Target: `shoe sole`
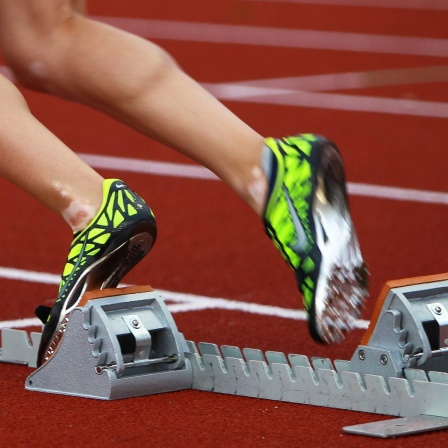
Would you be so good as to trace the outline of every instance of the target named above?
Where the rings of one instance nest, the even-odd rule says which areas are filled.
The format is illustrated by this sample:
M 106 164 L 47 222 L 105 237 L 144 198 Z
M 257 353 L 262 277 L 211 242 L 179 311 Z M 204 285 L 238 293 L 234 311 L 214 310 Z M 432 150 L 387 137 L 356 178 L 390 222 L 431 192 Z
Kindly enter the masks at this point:
M 313 201 L 313 215 L 316 231 L 316 241 L 322 256 L 317 282 L 316 294 L 310 310 L 309 328 L 311 335 L 316 341 L 331 344 L 341 342 L 349 330 L 353 328 L 356 320 L 360 315 L 367 297 L 367 286 L 368 272 L 361 254 L 355 230 L 349 213 L 344 173 L 343 162 L 338 150 L 327 141 L 322 152 Z
M 73 287 L 72 292 L 82 288 L 77 300 L 71 302 L 70 297 L 68 297 L 62 310 L 59 319 L 56 329 L 47 346 L 42 359 L 42 364 L 48 361 L 54 354 L 59 346 L 68 324 L 70 315 L 74 308 L 76 308 L 81 301 L 84 293 L 89 290 L 112 288 L 116 287 L 120 281 L 150 250 L 154 243 L 154 237 L 149 233 L 143 232 L 135 235 L 118 247 L 94 263 L 85 270 Z

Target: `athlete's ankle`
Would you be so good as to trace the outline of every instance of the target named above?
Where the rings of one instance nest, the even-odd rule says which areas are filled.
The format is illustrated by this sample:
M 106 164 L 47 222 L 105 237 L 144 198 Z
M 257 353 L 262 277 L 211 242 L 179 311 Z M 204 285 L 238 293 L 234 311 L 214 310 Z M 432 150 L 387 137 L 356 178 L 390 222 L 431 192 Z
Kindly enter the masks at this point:
M 60 213 L 62 217 L 70 227 L 74 233 L 84 230 L 95 217 L 101 208 L 103 199 L 103 187 L 101 183 L 87 192 L 83 192 L 81 196 L 78 192 L 74 193 L 67 191 L 61 191 L 60 193 L 65 199 L 65 204 Z
M 250 207 L 261 217 L 265 208 L 265 206 L 268 188 L 268 184 L 267 179 L 265 173 L 260 165 L 256 165 L 251 169 L 248 177 L 248 181 L 246 185 L 246 200 Z
M 258 216 L 262 217 L 265 207 L 268 191 L 268 180 L 263 160 L 265 156 L 266 146 L 263 144 L 262 148 L 258 149 L 255 155 L 249 160 L 242 164 L 244 167 L 238 181 L 235 182 L 233 186 L 236 191 L 257 214 Z
M 95 217 L 102 206 L 103 200 L 103 192 L 105 184 L 105 179 L 95 172 L 88 170 L 80 176 L 73 176 L 68 170 L 66 178 L 62 180 L 57 179 L 51 180 L 47 194 L 49 205 L 55 212 L 59 214 L 70 227 L 74 233 L 84 230 Z
M 83 204 L 75 200 L 73 200 L 67 208 L 62 211 L 62 216 L 64 220 L 68 223 L 74 233 L 77 233 L 85 229 L 95 216 L 98 212 L 100 207 L 96 207 L 88 204 Z

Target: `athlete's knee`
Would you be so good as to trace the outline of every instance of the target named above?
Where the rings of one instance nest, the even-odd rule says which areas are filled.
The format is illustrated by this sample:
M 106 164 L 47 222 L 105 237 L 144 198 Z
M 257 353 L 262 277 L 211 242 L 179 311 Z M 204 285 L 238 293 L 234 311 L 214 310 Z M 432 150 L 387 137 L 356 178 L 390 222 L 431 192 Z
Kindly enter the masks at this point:
M 43 73 L 45 73 L 45 62 L 38 55 L 31 52 L 29 53 L 21 49 L 21 50 L 12 55 L 5 56 L 7 64 L 12 70 L 16 81 L 23 86 L 37 90 L 46 91 Z

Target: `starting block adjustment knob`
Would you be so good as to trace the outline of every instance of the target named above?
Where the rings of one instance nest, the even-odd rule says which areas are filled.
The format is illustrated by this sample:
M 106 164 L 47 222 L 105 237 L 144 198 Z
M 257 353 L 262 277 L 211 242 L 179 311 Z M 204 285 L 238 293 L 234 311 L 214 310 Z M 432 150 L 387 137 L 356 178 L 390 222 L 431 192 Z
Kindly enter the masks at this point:
M 109 400 L 192 388 L 192 373 L 191 362 L 185 358 L 186 343 L 182 334 L 178 332 L 176 325 L 161 296 L 149 287 L 131 287 L 89 292 L 83 301 L 84 305 L 77 308 L 72 312 L 65 334 L 54 355 L 44 364 L 27 378 L 25 388 L 31 390 Z

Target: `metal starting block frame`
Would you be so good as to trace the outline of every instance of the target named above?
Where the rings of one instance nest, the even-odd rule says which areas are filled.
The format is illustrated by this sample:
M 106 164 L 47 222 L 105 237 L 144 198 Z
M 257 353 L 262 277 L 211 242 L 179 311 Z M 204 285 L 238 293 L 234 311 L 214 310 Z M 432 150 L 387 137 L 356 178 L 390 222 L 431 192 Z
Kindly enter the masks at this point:
M 192 375 L 191 363 L 185 357 L 186 342 L 176 326 L 162 298 L 149 287 L 129 287 L 120 289 L 111 289 L 87 293 L 83 300 L 86 305 L 76 308 L 72 313 L 63 338 L 53 356 L 26 379 L 25 388 L 30 390 L 109 400 L 187 389 L 191 389 Z M 33 349 L 37 350 L 37 345 L 33 344 Z M 5 347 L 1 353 L 5 356 Z
M 370 326 L 350 361 L 325 359 L 292 354 L 287 357 L 281 352 L 266 352 L 223 345 L 220 350 L 216 345 L 201 343 L 198 349 L 194 343 L 188 342 L 189 350 L 186 354 L 193 367 L 193 389 L 243 396 L 268 399 L 404 417 L 367 425 L 358 425 L 344 428 L 344 432 L 381 437 L 394 437 L 448 427 L 448 274 L 407 279 L 387 283 L 380 294 Z
M 414 278 L 387 283 L 380 294 L 370 326 L 350 361 L 310 358 L 303 355 L 285 355 L 279 352 L 266 352 L 229 346 L 218 347 L 214 344 L 186 342 L 179 332 L 161 297 L 149 288 L 139 287 L 98 291 L 85 298 L 82 305 L 73 311 L 60 345 L 51 359 L 26 379 L 26 389 L 103 399 L 123 398 L 184 389 L 191 389 L 398 416 L 404 418 L 343 428 L 345 432 L 384 437 L 448 428 L 448 274 L 436 276 Z M 26 332 L 2 330 L 3 347 L 0 361 L 28 363 L 31 367 L 32 351 L 37 352 L 36 335 L 29 342 Z

